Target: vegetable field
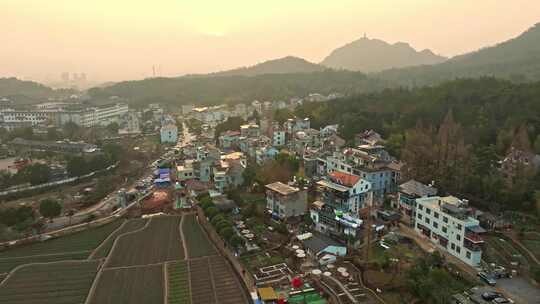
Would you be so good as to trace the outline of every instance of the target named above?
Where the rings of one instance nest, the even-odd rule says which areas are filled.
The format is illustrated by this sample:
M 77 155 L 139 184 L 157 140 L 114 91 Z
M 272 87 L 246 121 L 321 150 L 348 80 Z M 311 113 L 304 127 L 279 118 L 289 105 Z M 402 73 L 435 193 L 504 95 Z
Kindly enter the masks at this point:
M 91 252 L 95 248 L 123 223 L 120 221 L 114 221 L 114 222 L 98 227 L 79 232 L 65 236 L 37 243 L 30 244 L 0 252 L 0 272 L 7 272 L 17 266 L 29 263 L 42 262 L 46 262 L 75 259 L 86 259 Z
M 189 271 L 187 262 L 183 261 L 178 261 L 180 262 L 168 263 L 167 265 L 169 285 L 168 304 L 191 304 L 191 295 L 189 285 Z
M 0 288 L 0 303 L 7 304 L 31 304 L 35 303 L 44 304 L 68 304 L 84 303 L 98 268 L 98 261 L 78 261 L 76 262 L 61 262 L 49 264 L 40 264 L 24 266 L 16 270 L 3 284 Z
M 113 269 L 104 269 L 98 281 L 95 292 L 90 300 L 90 304 L 136 304 L 159 303 L 164 303 L 164 284 L 163 265 L 148 266 Z
M 213 255 L 217 254 L 216 250 L 199 224 L 196 219 L 195 215 L 191 214 L 189 215 L 185 215 L 182 225 L 183 234 L 187 245 L 187 251 L 190 258 L 194 258 Z
M 183 259 L 183 248 L 179 230 L 180 216 L 161 216 L 152 218 L 147 227 L 143 230 L 131 234 L 120 236 L 117 241 L 106 264 L 106 268 L 154 264 L 163 262 Z
M 121 227 L 110 235 L 110 236 L 99 248 L 93 255 L 92 258 L 95 259 L 105 258 L 109 253 L 117 237 L 125 233 L 135 231 L 144 227 L 147 222 L 147 219 L 133 219 L 128 221 Z

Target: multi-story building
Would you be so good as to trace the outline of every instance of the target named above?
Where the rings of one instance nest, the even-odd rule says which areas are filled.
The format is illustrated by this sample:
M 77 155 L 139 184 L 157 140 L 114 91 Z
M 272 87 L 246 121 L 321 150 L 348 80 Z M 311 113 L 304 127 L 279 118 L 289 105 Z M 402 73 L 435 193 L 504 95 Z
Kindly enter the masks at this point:
M 238 131 L 229 130 L 222 133 L 221 134 L 218 139 L 220 148 L 229 149 L 236 145 L 238 145 L 241 135 L 239 131 Z
M 281 219 L 285 219 L 290 217 L 304 215 L 307 211 L 307 190 L 294 187 L 288 185 L 280 182 L 276 182 L 271 184 L 266 185 L 266 192 L 267 208 L 272 214 L 272 216 Z
M 358 176 L 336 171 L 329 174 L 328 177 L 317 182 L 317 186 L 319 195 L 319 201 L 315 202 L 310 210 L 310 215 L 314 223 L 316 230 L 338 238 L 349 243 L 352 246 L 358 246 L 361 242 L 361 230 L 362 221 L 359 215 L 362 208 L 372 200 L 371 184 L 367 181 L 362 179 Z
M 479 226 L 479 221 L 473 217 L 472 209 L 468 207 L 467 201 L 451 196 L 445 197 L 433 196 L 416 199 L 416 218 L 415 231 L 429 240 L 439 248 L 458 258 L 467 264 L 476 267 L 480 266 L 483 245 L 484 241 L 480 235 L 486 231 Z
M 249 124 L 242 125 L 241 124 L 240 129 L 241 136 L 246 137 L 256 137 L 260 136 L 261 132 L 259 125 L 251 123 Z
M 365 149 L 355 148 L 349 148 L 342 151 L 337 151 L 329 155 L 319 157 L 318 174 L 323 175 L 337 171 L 359 176 L 363 179 L 369 181 L 372 185 L 372 190 L 375 198 L 379 199 L 385 194 L 397 191 L 397 184 L 400 178 L 401 164 L 389 158 L 380 156 L 385 154 L 377 150 L 366 151 Z
M 411 180 L 405 183 L 404 183 L 399 186 L 398 194 L 396 203 L 397 207 L 400 211 L 409 221 L 412 226 L 414 226 L 416 215 L 415 211 L 416 209 L 416 199 L 424 197 L 435 196 L 437 193 L 437 188 L 421 183 L 415 180 Z
M 371 183 L 358 176 L 340 172 L 331 172 L 328 177 L 317 182 L 318 191 L 320 195 L 320 200 L 336 209 L 354 214 L 358 214 L 359 210 L 362 209 L 367 202 L 372 188 Z
M 272 142 L 273 146 L 280 147 L 281 147 L 285 146 L 286 142 L 286 134 L 285 130 L 281 129 L 276 129 L 272 131 Z
M 55 119 L 55 111 L 45 110 L 24 110 L 4 109 L 0 111 L 0 125 L 7 130 L 11 130 L 16 128 L 30 126 L 34 126 L 42 124 L 53 123 Z
M 258 148 L 256 149 L 255 154 L 256 162 L 258 165 L 262 165 L 267 161 L 273 159 L 275 159 L 279 152 L 275 147 L 269 146 L 263 146 L 265 147 Z
M 169 143 L 176 144 L 178 140 L 178 127 L 174 124 L 170 123 L 166 123 L 168 124 L 163 125 L 160 130 L 160 135 L 161 143 Z

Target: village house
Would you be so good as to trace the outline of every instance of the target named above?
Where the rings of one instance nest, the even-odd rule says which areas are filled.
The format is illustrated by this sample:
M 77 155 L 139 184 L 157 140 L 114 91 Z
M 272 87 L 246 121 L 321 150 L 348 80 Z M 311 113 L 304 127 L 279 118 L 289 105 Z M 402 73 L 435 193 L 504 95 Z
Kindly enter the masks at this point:
M 298 216 L 306 214 L 307 210 L 307 190 L 295 187 L 279 182 L 275 182 L 265 186 L 266 190 L 267 210 L 271 213 L 273 217 L 281 219 L 286 219 L 290 217 Z
M 424 237 L 441 249 L 456 257 L 467 264 L 474 267 L 480 266 L 484 241 L 481 235 L 486 232 L 479 224 L 479 221 L 473 217 L 473 209 L 468 207 L 468 202 L 452 196 L 445 197 L 433 196 L 431 197 L 425 197 L 416 199 L 416 218 L 415 231 L 420 235 Z

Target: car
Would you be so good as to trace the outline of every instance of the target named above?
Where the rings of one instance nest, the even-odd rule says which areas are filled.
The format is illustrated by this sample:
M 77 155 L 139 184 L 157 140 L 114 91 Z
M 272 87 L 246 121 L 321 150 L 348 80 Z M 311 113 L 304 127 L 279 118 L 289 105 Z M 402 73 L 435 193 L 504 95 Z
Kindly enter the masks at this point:
M 478 275 L 478 277 L 486 283 L 491 286 L 495 286 L 496 285 L 496 281 L 494 277 L 490 274 L 485 272 L 479 272 Z
M 512 300 L 501 296 L 502 297 L 498 297 L 492 300 L 492 303 L 499 304 L 506 304 L 515 303 Z
M 497 298 L 501 298 L 502 296 L 502 294 L 498 292 L 492 291 L 488 291 L 483 293 L 482 294 L 482 298 L 487 301 L 491 301 Z

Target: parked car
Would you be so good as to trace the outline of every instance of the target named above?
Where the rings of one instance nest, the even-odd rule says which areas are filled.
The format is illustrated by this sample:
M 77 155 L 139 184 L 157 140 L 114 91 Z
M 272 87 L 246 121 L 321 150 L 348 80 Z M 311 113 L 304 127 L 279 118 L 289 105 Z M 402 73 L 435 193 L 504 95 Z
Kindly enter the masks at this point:
M 494 299 L 493 298 L 492 303 L 499 304 L 506 304 L 515 303 L 512 300 L 504 297 L 499 297 Z
M 498 292 L 490 291 L 486 292 L 485 291 L 482 295 L 482 298 L 487 301 L 491 301 L 497 298 L 503 297 L 502 296 L 502 294 Z
M 494 277 L 490 274 L 485 272 L 479 272 L 478 275 L 482 281 L 483 280 L 486 283 L 491 286 L 495 286 L 496 285 L 496 281 Z
M 503 278 L 511 278 L 511 273 L 501 266 L 498 266 L 494 268 L 492 272 L 493 276 L 498 279 Z

